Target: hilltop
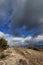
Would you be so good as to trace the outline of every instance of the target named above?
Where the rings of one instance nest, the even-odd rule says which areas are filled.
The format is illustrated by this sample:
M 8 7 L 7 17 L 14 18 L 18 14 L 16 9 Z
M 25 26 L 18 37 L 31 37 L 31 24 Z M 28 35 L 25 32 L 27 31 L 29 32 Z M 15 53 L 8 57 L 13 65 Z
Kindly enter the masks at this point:
M 18 47 L 14 47 L 16 48 L 8 48 L 5 50 L 3 52 L 5 56 L 5 57 L 0 59 L 0 65 L 43 65 L 43 52 L 42 51 L 38 51 L 31 49 L 24 48 Z M 0 52 L 0 54 L 1 54 L 1 53 Z

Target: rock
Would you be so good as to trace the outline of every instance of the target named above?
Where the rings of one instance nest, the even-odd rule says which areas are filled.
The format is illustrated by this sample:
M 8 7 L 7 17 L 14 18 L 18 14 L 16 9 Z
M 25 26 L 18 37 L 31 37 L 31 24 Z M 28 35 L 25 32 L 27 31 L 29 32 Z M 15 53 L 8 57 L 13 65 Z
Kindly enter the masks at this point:
M 0 59 L 0 65 L 43 65 L 43 52 L 30 49 L 23 48 L 17 47 L 15 48 L 9 48 L 6 50 L 4 50 L 4 54 L 7 56 L 3 59 Z

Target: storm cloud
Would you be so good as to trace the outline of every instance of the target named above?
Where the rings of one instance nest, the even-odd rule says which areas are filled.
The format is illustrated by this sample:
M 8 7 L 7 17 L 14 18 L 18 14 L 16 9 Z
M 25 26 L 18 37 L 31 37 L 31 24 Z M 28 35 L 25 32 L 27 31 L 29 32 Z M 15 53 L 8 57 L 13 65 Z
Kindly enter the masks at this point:
M 43 34 L 43 0 L 0 0 L 0 26 L 5 24 L 6 23 L 8 22 L 6 21 L 8 17 L 11 21 L 10 25 L 9 28 L 10 26 L 9 30 L 13 32 L 13 35 L 17 35 L 15 36 L 20 35 L 21 35 L 19 31 L 18 30 L 22 28 L 24 26 L 25 26 L 25 30 L 26 32 L 32 30 L 32 29 L 36 29 L 37 31 L 38 32 L 33 35 L 35 36 L 41 34 Z
M 0 26 L 2 26 L 7 23 L 8 17 L 10 20 L 10 14 L 11 10 L 10 6 L 11 8 L 10 2 L 11 4 L 10 0 L 9 1 L 7 0 L 0 0 Z
M 34 28 L 38 30 L 38 32 L 35 35 L 37 35 L 37 34 L 43 34 L 43 0 L 23 0 L 21 1 L 21 0 L 16 0 L 16 1 L 15 0 L 12 0 L 13 4 L 12 6 L 13 6 L 13 13 L 11 18 L 12 21 L 11 23 L 11 29 L 14 32 L 15 28 L 18 28 L 18 29 L 22 27 L 25 25 L 26 26 L 26 29 L 24 30 L 28 31 L 34 29 Z M 14 4 L 14 3 L 16 3 Z M 13 1 L 14 1 L 14 2 Z

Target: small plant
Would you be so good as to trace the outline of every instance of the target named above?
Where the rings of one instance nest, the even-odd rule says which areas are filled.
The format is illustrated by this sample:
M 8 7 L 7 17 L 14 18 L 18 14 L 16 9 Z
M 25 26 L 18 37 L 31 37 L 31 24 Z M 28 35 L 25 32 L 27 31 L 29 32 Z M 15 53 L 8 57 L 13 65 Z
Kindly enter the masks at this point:
M 2 59 L 6 57 L 6 55 L 2 52 L 0 55 L 0 59 Z
M 27 65 L 27 64 L 26 60 L 21 59 L 20 58 L 19 63 L 18 65 Z
M 27 47 L 30 49 L 31 49 L 35 48 L 32 46 Z
M 33 46 L 30 46 L 26 48 L 31 49 L 39 51 L 39 49 Z
M 7 42 L 5 39 L 1 38 L 0 39 L 0 48 L 5 49 L 8 47 Z

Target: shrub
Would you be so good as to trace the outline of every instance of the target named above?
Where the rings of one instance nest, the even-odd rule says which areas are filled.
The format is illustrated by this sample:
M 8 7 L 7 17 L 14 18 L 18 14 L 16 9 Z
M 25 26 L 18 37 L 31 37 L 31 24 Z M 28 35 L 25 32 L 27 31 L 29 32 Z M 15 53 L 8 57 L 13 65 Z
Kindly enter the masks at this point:
M 20 59 L 19 60 L 19 64 L 17 65 L 27 65 L 27 64 L 26 60 Z
M 39 49 L 33 46 L 30 46 L 26 48 L 31 49 L 39 51 Z
M 6 57 L 6 55 L 2 52 L 0 55 L 0 59 L 2 59 Z
M 28 46 L 27 48 L 31 49 L 35 48 L 33 46 Z
M 0 48 L 5 49 L 8 47 L 7 42 L 5 39 L 1 38 L 0 39 Z

